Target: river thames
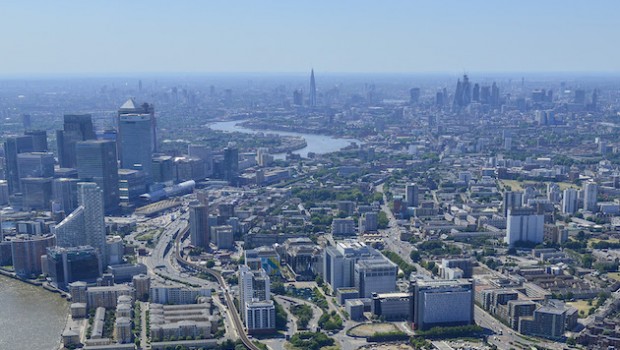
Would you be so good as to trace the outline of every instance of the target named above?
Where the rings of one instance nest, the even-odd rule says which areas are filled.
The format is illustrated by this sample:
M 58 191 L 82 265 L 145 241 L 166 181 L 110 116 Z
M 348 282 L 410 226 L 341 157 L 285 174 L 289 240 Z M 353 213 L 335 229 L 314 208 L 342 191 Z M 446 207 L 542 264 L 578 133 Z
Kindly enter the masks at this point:
M 61 333 L 64 328 L 68 310 L 68 303 L 58 295 L 46 291 L 40 287 L 33 286 L 4 276 L 0 276 L 0 349 L 23 349 L 52 350 L 57 349 L 60 343 Z
M 359 145 L 363 143 L 355 139 L 350 139 L 336 138 L 331 136 L 323 135 L 301 133 L 281 131 L 251 129 L 238 125 L 244 122 L 244 120 L 239 120 L 235 121 L 216 122 L 209 125 L 209 129 L 221 131 L 230 132 L 255 133 L 261 132 L 267 134 L 276 134 L 284 136 L 301 136 L 306 140 L 307 146 L 301 149 L 292 152 L 292 153 L 301 155 L 303 157 L 307 157 L 308 153 L 312 152 L 316 154 L 323 154 L 338 151 L 354 142 Z

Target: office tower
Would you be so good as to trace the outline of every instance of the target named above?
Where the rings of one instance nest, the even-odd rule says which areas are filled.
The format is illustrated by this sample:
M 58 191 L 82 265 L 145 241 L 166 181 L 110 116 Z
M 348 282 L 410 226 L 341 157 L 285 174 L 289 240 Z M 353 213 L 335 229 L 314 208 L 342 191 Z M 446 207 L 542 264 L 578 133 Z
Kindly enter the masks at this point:
M 406 191 L 405 198 L 407 206 L 408 207 L 417 207 L 419 204 L 419 200 L 418 187 L 416 183 L 411 183 L 406 185 Z
M 5 176 L 7 181 L 10 195 L 20 191 L 19 175 L 18 170 L 18 154 L 33 151 L 33 138 L 29 136 L 8 137 L 4 143 L 5 163 Z
M 31 115 L 29 114 L 22 114 L 22 122 L 24 130 L 29 130 L 31 127 Z
M 119 199 L 119 189 L 118 170 L 116 152 L 116 146 L 114 142 L 102 140 L 88 140 L 90 141 L 77 142 L 76 148 L 78 177 L 82 180 L 95 183 L 104 192 L 105 213 L 113 212 L 118 209 Z
M 518 242 L 531 243 L 537 244 L 543 242 L 544 236 L 544 215 L 540 214 L 536 214 L 535 210 L 530 208 L 523 208 L 519 209 L 509 209 L 507 218 L 506 235 L 505 242 L 512 247 Z
M 454 99 L 454 108 L 459 108 L 468 106 L 471 102 L 471 85 L 468 76 L 464 74 L 463 78 L 463 82 L 459 79 L 457 80 L 457 84 Z
M 91 140 L 97 139 L 93 127 L 92 118 L 90 114 L 86 114 L 84 115 L 64 115 L 64 130 L 57 130 L 57 141 L 58 155 L 60 166 L 64 168 L 75 168 L 77 163 L 76 160 L 76 143 L 80 141 Z
M 44 130 L 28 130 L 23 133 L 27 136 L 31 136 L 33 140 L 33 151 L 36 152 L 47 152 L 48 150 L 47 132 Z
M 105 261 L 106 249 L 106 235 L 105 220 L 103 206 L 103 193 L 95 183 L 78 183 L 78 207 L 55 227 L 58 246 L 65 247 L 73 247 L 87 245 L 98 249 L 101 254 L 101 258 Z
M 147 179 L 151 179 L 152 169 L 152 154 L 154 147 L 152 138 L 154 137 L 153 130 L 154 119 L 152 114 L 122 113 L 119 110 L 118 123 L 118 130 L 117 141 L 121 168 L 138 170 L 143 171 Z
M 475 102 L 480 102 L 480 87 L 478 83 L 475 83 L 473 89 L 473 95 L 472 100 Z
M 25 178 L 21 180 L 22 200 L 22 208 L 29 210 L 50 210 L 52 198 L 52 178 L 43 178 L 34 177 L 30 178 Z
M 28 152 L 26 153 L 21 153 L 17 155 L 17 165 L 19 177 L 21 179 L 35 177 L 50 178 L 54 176 L 54 167 L 55 161 L 53 153 L 49 152 Z
M 578 207 L 578 191 L 572 188 L 568 188 L 563 191 L 562 206 L 562 213 L 566 215 L 572 215 L 577 211 Z
M 293 104 L 296 106 L 303 106 L 303 90 L 301 89 L 295 89 L 293 93 Z
M 15 273 L 19 276 L 30 278 L 30 277 L 37 276 L 42 273 L 41 256 L 45 255 L 48 247 L 54 247 L 56 244 L 56 239 L 54 235 L 35 236 L 25 235 L 21 235 L 11 241 L 11 250 L 12 262 Z
M 126 207 L 132 207 L 139 199 L 140 195 L 147 193 L 147 179 L 145 174 L 141 171 L 129 169 L 118 169 L 119 187 L 119 199 L 122 205 Z
M 584 210 L 592 212 L 597 212 L 598 210 L 597 203 L 598 187 L 596 183 L 590 182 L 585 184 L 584 191 L 584 198 L 583 196 L 584 204 Z
M 490 91 L 491 87 L 489 86 L 482 86 L 480 90 L 480 102 L 483 104 L 490 104 L 491 100 L 491 93 Z
M 494 81 L 491 88 L 490 104 L 495 107 L 498 107 L 500 104 L 500 94 L 499 89 L 496 83 Z
M 98 250 L 89 246 L 82 246 L 66 248 L 60 247 L 48 248 L 45 261 L 47 268 L 48 274 L 53 284 L 63 289 L 70 283 L 77 281 L 82 281 L 90 283 L 94 283 L 102 272 L 102 263 L 100 254 Z
M 420 88 L 412 88 L 409 90 L 410 96 L 410 104 L 416 104 L 419 102 L 420 94 Z
M 317 106 L 317 93 L 315 79 L 314 72 L 312 68 L 311 72 L 310 83 L 310 107 L 313 108 Z
M 373 293 L 384 293 L 396 291 L 396 281 L 398 273 L 398 266 L 388 259 L 375 258 L 377 259 L 362 259 L 357 262 L 354 267 L 354 285 L 357 290 L 358 288 L 360 298 L 370 298 Z
M 504 217 L 507 217 L 509 209 L 514 209 L 521 208 L 523 200 L 523 192 L 509 191 L 505 191 L 503 201 L 502 208 Z
M 174 177 L 174 167 L 173 158 L 170 156 L 159 156 L 152 159 L 153 164 L 152 167 L 152 178 L 153 182 L 158 183 L 169 182 L 173 181 Z
M 122 138 L 120 127 L 120 120 L 124 116 L 134 115 L 135 116 L 141 116 L 149 121 L 149 125 L 151 129 L 151 137 L 149 138 L 151 147 L 151 153 L 154 153 L 158 152 L 157 132 L 157 125 L 154 110 L 154 105 L 152 104 L 144 103 L 138 106 L 134 100 L 135 99 L 129 99 L 119 108 L 117 118 L 117 125 L 119 128 L 118 138 Z M 119 152 L 122 153 L 122 144 L 119 144 Z
M 235 145 L 230 145 L 224 149 L 224 153 L 223 170 L 224 179 L 230 182 L 235 182 L 239 172 L 239 157 L 238 150 Z
M 209 148 L 205 145 L 199 145 L 190 144 L 188 147 L 188 156 L 191 158 L 196 158 L 201 160 L 204 162 L 205 176 L 211 176 L 213 172 L 213 157 Z
M 411 289 L 413 294 L 412 297 L 412 328 L 420 330 L 425 330 L 435 327 L 473 324 L 474 318 L 474 285 L 473 280 L 462 279 L 452 280 L 416 280 L 412 281 Z
M 439 90 L 436 94 L 435 102 L 436 106 L 443 106 L 445 103 L 444 94 L 440 91 Z
M 208 210 L 206 206 L 200 203 L 194 203 L 189 206 L 190 221 L 190 234 L 191 244 L 196 247 L 207 249 L 209 246 L 209 237 L 208 214 Z
M 579 104 L 585 104 L 586 100 L 586 94 L 585 90 L 581 89 L 576 89 L 574 92 L 574 103 Z
M 58 205 L 58 209 L 66 213 L 70 213 L 76 209 L 78 205 L 77 192 L 77 185 L 79 181 L 78 179 L 64 178 L 58 178 L 52 180 L 52 200 Z

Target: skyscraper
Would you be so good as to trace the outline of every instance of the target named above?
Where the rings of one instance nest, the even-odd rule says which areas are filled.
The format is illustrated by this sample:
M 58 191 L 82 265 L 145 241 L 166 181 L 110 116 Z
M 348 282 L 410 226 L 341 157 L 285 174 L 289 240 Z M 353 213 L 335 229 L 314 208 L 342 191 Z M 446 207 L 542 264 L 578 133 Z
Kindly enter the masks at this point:
M 502 205 L 504 217 L 507 217 L 509 209 L 514 209 L 521 208 L 523 200 L 523 192 L 511 191 L 506 191 L 504 194 L 503 203 Z
M 5 161 L 5 169 L 9 192 L 11 194 L 19 192 L 20 188 L 18 165 L 18 154 L 26 152 L 33 152 L 33 140 L 31 136 L 16 136 L 16 137 L 8 137 L 4 143 Z
M 598 187 L 596 183 L 590 182 L 585 185 L 584 190 L 584 210 L 592 212 L 598 212 L 597 203 Z
M 58 246 L 65 247 L 74 247 L 88 245 L 98 249 L 102 257 L 105 261 L 106 251 L 106 237 L 105 220 L 103 202 L 103 193 L 96 183 L 78 183 L 78 200 L 79 206 L 69 215 L 55 227 Z
M 116 152 L 116 146 L 113 141 L 101 140 L 91 140 L 87 141 L 79 142 L 76 145 L 77 163 L 78 177 L 82 180 L 96 183 L 99 188 L 103 191 L 105 207 L 105 212 L 113 212 L 118 208 L 119 200 L 119 189 L 118 170 Z
M 239 170 L 239 156 L 238 149 L 235 145 L 230 145 L 224 149 L 224 153 L 223 170 L 224 179 L 230 182 L 236 182 L 236 178 L 238 174 Z
M 519 209 L 509 209 L 508 213 L 506 234 L 505 242 L 512 246 L 517 242 L 542 243 L 544 238 L 544 215 L 538 214 L 532 208 L 523 208 Z
M 418 187 L 416 183 L 411 183 L 407 185 L 406 186 L 406 192 L 405 197 L 407 205 L 407 207 L 417 207 L 419 203 Z
M 121 168 L 128 169 L 139 170 L 143 172 L 149 183 L 152 176 L 152 170 L 153 132 L 153 126 L 154 120 L 151 114 L 133 114 L 125 113 L 118 116 L 118 134 L 117 139 Z
M 410 104 L 416 104 L 419 102 L 420 92 L 420 88 L 411 88 L 409 92 L 410 92 Z
M 313 69 L 311 70 L 310 85 L 310 107 L 314 108 L 315 107 L 317 106 L 317 99 L 316 92 L 317 94 L 316 87 L 315 78 Z
M 31 136 L 33 139 L 33 151 L 36 152 L 47 152 L 48 150 L 47 133 L 45 130 L 28 130 L 23 133 L 27 136 Z
M 191 244 L 197 247 L 208 248 L 209 244 L 208 208 L 199 202 L 190 205 L 189 211 L 190 215 L 190 234 Z
M 76 143 L 80 141 L 91 140 L 97 139 L 93 127 L 91 114 L 86 114 L 84 115 L 64 115 L 64 130 L 57 130 L 57 139 L 58 155 L 60 166 L 64 168 L 76 168 Z
M 563 190 L 562 209 L 562 214 L 573 214 L 577 211 L 578 201 L 578 194 L 577 190 L 570 188 Z
M 150 146 L 151 144 L 151 153 L 155 153 L 158 152 L 157 135 L 157 125 L 154 110 L 153 104 L 144 103 L 138 106 L 132 97 L 124 103 L 119 109 L 117 119 L 117 126 L 119 126 L 119 138 L 121 138 L 120 122 L 121 116 L 132 115 L 140 115 L 149 120 L 151 131 Z M 119 147 L 123 146 L 119 143 Z M 118 151 L 122 153 L 121 149 Z

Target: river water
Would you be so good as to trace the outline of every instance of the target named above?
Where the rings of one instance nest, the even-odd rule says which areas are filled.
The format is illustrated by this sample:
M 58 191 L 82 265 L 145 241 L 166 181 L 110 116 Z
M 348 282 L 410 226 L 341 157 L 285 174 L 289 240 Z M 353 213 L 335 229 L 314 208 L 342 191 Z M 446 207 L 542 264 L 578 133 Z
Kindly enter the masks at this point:
M 4 276 L 0 276 L 0 349 L 23 349 L 50 350 L 57 349 L 60 342 L 61 335 L 68 313 L 68 303 L 58 295 L 46 291 L 40 287 L 33 286 Z
M 253 129 L 246 128 L 240 125 L 238 125 L 244 121 L 242 120 L 238 121 L 233 121 L 217 122 L 209 125 L 210 129 L 229 132 L 255 133 L 260 132 L 285 136 L 301 136 L 306 140 L 307 146 L 301 149 L 291 152 L 300 155 L 303 157 L 307 157 L 308 153 L 311 152 L 318 154 L 323 154 L 338 151 L 354 142 L 359 145 L 363 143 L 355 139 L 336 138 L 331 136 L 311 134 L 291 132 Z

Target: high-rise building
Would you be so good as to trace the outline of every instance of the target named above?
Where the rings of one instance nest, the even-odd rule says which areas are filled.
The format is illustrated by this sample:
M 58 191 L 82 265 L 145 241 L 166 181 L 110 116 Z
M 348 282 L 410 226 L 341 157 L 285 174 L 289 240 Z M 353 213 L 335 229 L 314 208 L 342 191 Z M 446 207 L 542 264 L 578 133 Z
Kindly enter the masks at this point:
M 15 273 L 19 276 L 26 277 L 37 276 L 42 273 L 41 258 L 45 254 L 48 247 L 54 247 L 56 244 L 56 239 L 54 235 L 35 236 L 25 235 L 21 235 L 11 241 L 11 247 L 13 266 Z
M 410 104 L 416 104 L 419 102 L 420 94 L 420 88 L 419 88 L 415 87 L 417 88 L 412 88 L 409 90 L 410 96 Z
M 118 137 L 121 139 L 120 120 L 123 116 L 132 115 L 140 115 L 149 120 L 149 124 L 151 129 L 151 137 L 149 138 L 151 147 L 151 153 L 155 153 L 158 152 L 157 132 L 157 126 L 154 108 L 153 104 L 144 103 L 140 105 L 137 105 L 134 99 L 129 99 L 119 108 L 117 118 L 117 125 L 119 128 L 119 132 Z M 122 154 L 122 144 L 119 144 L 120 149 L 119 150 Z
M 592 212 L 598 212 L 597 203 L 598 187 L 596 183 L 590 182 L 584 186 L 584 197 L 583 195 L 584 203 L 584 210 Z
M 301 89 L 296 89 L 293 93 L 293 105 L 298 106 L 303 106 L 303 90 Z
M 35 177 L 50 178 L 54 176 L 54 166 L 55 162 L 53 153 L 49 152 L 28 152 L 18 154 L 17 159 L 18 173 L 20 179 Z
M 474 316 L 474 284 L 472 280 L 461 279 L 455 280 L 416 280 L 412 281 L 411 289 L 412 291 L 412 328 L 420 330 L 426 330 L 434 327 L 473 324 Z
M 359 298 L 371 298 L 373 293 L 377 293 L 392 292 L 396 290 L 396 281 L 398 273 L 398 266 L 388 259 L 381 258 L 377 256 L 377 258 L 371 259 L 361 259 L 354 265 L 354 286 L 359 292 Z
M 240 265 L 238 277 L 239 281 L 239 303 L 242 317 L 250 333 L 266 332 L 275 329 L 275 306 L 271 300 L 270 287 L 270 279 L 267 273 L 263 270 L 253 271 L 246 265 Z
M 195 203 L 190 205 L 189 211 L 190 217 L 190 234 L 191 244 L 197 247 L 205 248 L 205 249 L 209 247 L 209 237 L 208 214 L 208 210 L 206 206 L 200 203 Z
M 77 208 L 78 204 L 77 193 L 77 185 L 79 181 L 78 179 L 66 178 L 57 178 L 52 181 L 52 201 L 58 205 L 58 210 L 64 211 L 66 213 L 70 213 Z
M 99 188 L 103 191 L 104 197 L 105 209 L 106 213 L 114 212 L 118 209 L 119 199 L 119 189 L 118 170 L 115 144 L 111 141 L 101 140 L 90 140 L 76 143 L 77 164 L 78 176 L 81 180 L 96 183 Z
M 523 192 L 511 191 L 505 191 L 503 199 L 502 208 L 504 217 L 507 217 L 509 209 L 517 209 L 522 207 L 523 197 Z
M 309 103 L 311 108 L 313 108 L 317 106 L 317 91 L 316 86 L 314 72 L 312 68 L 311 72 L 310 81 L 310 99 Z
M 480 87 L 478 83 L 476 83 L 473 88 L 472 99 L 475 102 L 480 102 Z
M 522 208 L 520 209 L 510 209 L 508 213 L 506 230 L 507 232 L 505 240 L 508 245 L 512 247 L 516 242 L 542 243 L 544 238 L 544 215 L 536 213 L 534 209 L 530 208 Z
M 500 105 L 500 93 L 499 88 L 495 82 L 494 81 L 491 87 L 490 104 L 495 107 L 499 107 Z
M 406 185 L 406 189 L 405 198 L 407 206 L 408 207 L 417 207 L 419 203 L 419 199 L 418 188 L 417 184 L 413 183 L 411 183 Z
M 77 163 L 76 152 L 76 143 L 80 141 L 91 140 L 97 139 L 93 127 L 92 118 L 90 114 L 86 114 L 84 115 L 64 115 L 64 130 L 57 130 L 57 141 L 58 155 L 60 166 L 64 168 L 75 168 Z
M 9 193 L 12 194 L 20 191 L 20 184 L 19 180 L 20 178 L 18 170 L 18 154 L 33 151 L 33 138 L 30 136 L 17 136 L 15 137 L 8 137 L 4 143 L 5 167 L 5 175 L 8 185 Z
M 562 213 L 566 215 L 567 214 L 572 215 L 577 211 L 578 207 L 578 191 L 572 188 L 568 188 L 563 191 L 562 206 Z
M 55 227 L 58 246 L 65 247 L 72 247 L 88 245 L 98 249 L 103 260 L 106 255 L 106 236 L 105 219 L 103 205 L 103 194 L 100 188 L 94 183 L 78 183 L 78 200 L 79 206 L 69 215 Z
M 47 178 L 31 177 L 29 178 L 25 178 L 21 180 L 22 200 L 22 206 L 24 209 L 37 210 L 50 210 L 52 198 L 52 178 Z
M 119 185 L 119 198 L 122 205 L 128 207 L 132 207 L 139 199 L 140 195 L 147 193 L 147 179 L 145 173 L 141 171 L 129 169 L 118 169 Z
M 224 179 L 230 182 L 235 182 L 239 172 L 239 154 L 238 149 L 235 145 L 230 145 L 224 149 L 224 160 L 222 165 L 223 167 L 223 171 Z
M 121 168 L 139 170 L 143 172 L 148 180 L 152 177 L 152 153 L 154 148 L 152 139 L 153 137 L 153 127 L 154 119 L 152 114 L 139 114 L 119 113 L 118 120 L 118 130 L 117 141 Z
M 102 263 L 100 254 L 98 250 L 89 246 L 78 247 L 64 248 L 62 247 L 48 248 L 45 261 L 47 264 L 47 271 L 52 283 L 61 288 L 65 288 L 70 282 L 81 281 L 94 283 L 102 272 Z
M 31 136 L 33 140 L 33 151 L 36 152 L 47 152 L 48 150 L 47 132 L 44 130 L 28 130 L 23 133 L 27 136 Z

